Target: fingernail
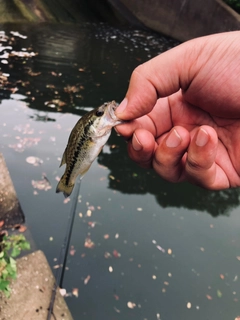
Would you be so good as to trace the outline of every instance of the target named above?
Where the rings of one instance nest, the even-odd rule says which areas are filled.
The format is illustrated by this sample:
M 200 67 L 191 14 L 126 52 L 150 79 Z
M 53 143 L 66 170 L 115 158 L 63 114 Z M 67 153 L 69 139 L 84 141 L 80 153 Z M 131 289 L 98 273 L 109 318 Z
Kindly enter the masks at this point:
M 209 139 L 209 136 L 207 131 L 206 131 L 202 128 L 200 128 L 197 135 L 196 140 L 196 145 L 200 147 L 202 147 L 206 145 Z
M 181 138 L 176 129 L 172 129 L 169 136 L 168 137 L 166 141 L 167 148 L 168 147 L 173 148 L 179 146 L 181 142 L 182 139 Z
M 119 105 L 116 110 L 116 114 L 118 114 L 122 113 L 125 109 L 127 105 L 128 101 L 127 98 L 124 98 L 123 100 Z
M 133 148 L 135 151 L 139 151 L 142 150 L 143 147 L 137 138 L 135 134 L 134 133 L 132 140 L 132 144 Z

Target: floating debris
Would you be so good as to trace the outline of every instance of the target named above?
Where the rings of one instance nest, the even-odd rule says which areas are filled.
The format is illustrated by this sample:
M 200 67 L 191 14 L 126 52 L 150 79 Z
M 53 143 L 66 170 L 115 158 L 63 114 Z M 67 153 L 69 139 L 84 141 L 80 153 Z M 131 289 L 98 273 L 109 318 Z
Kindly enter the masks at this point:
M 220 298 L 222 297 L 222 292 L 219 290 L 217 290 L 217 297 Z
M 11 53 L 9 53 L 9 57 L 13 56 L 11 57 L 15 56 L 23 58 L 30 58 L 35 56 L 39 54 L 37 53 L 32 52 L 18 51 L 11 51 Z
M 105 258 L 107 259 L 112 257 L 110 253 L 109 252 L 105 252 L 104 255 Z
M 42 180 L 32 180 L 32 186 L 36 189 L 40 190 L 44 190 L 46 191 L 52 188 L 52 185 L 51 187 L 50 183 L 45 174 L 42 175 Z
M 122 312 L 121 311 L 115 307 L 114 306 L 114 310 L 118 313 Z
M 16 37 L 23 38 L 21 39 L 25 39 L 28 37 L 26 36 L 21 34 L 17 31 L 10 31 L 10 35 L 11 34 Z
M 121 256 L 121 255 L 115 248 L 113 251 L 113 256 L 116 258 L 120 258 Z
M 43 162 L 44 161 L 40 159 L 40 158 L 32 156 L 30 156 L 26 158 L 26 162 L 33 165 L 34 166 L 38 166 L 42 164 Z
M 89 274 L 84 280 L 84 285 L 87 285 L 91 277 Z
M 156 248 L 160 251 L 164 253 L 165 253 L 165 249 L 164 249 L 159 245 L 157 245 Z
M 86 215 L 87 217 L 91 217 L 92 213 L 92 211 L 91 210 L 87 210 Z
M 29 148 L 33 146 L 33 145 L 37 145 L 41 138 L 20 138 L 19 136 L 15 138 L 18 140 L 18 143 L 14 144 L 10 144 L 9 147 L 9 148 L 13 148 L 14 150 L 18 152 L 22 152 L 27 148 Z
M 88 224 L 91 228 L 94 228 L 96 225 L 97 224 L 99 223 L 96 221 L 89 221 Z
M 85 240 L 84 247 L 91 249 L 93 249 L 95 246 L 95 244 L 88 236 Z
M 128 308 L 133 309 L 137 306 L 136 305 L 134 302 L 129 301 L 127 304 Z
M 58 107 L 62 107 L 66 105 L 66 104 L 65 102 L 60 100 L 61 99 L 54 99 L 50 101 L 46 101 L 44 104 L 49 107 L 52 108 L 56 108 L 58 105 Z
M 65 198 L 63 201 L 64 204 L 68 204 L 66 203 L 70 202 L 71 199 L 69 198 Z
M 72 295 L 76 297 L 78 297 L 78 290 L 79 292 L 78 288 L 73 288 L 72 291 Z
M 60 293 L 63 297 L 66 296 L 67 293 L 66 289 L 62 288 L 60 288 L 59 291 Z
M 15 230 L 16 228 L 19 232 L 23 233 L 27 230 L 27 226 L 25 225 L 17 224 L 19 225 L 15 225 L 14 228 Z
M 76 251 L 77 250 L 75 250 L 73 245 L 71 245 L 69 252 L 70 255 L 73 256 L 75 255 Z

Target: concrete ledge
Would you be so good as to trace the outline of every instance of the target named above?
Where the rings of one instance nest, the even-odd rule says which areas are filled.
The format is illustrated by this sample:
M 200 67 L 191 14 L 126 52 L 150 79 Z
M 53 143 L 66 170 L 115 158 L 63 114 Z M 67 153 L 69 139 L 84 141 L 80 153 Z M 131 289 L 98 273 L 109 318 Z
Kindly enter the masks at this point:
M 20 224 L 24 222 L 24 215 L 18 200 L 11 178 L 4 159 L 2 154 L 0 154 L 0 221 L 3 220 L 4 222 L 2 229 L 10 228 L 17 224 Z M 1 226 L 0 229 L 1 231 Z
M 29 255 L 23 257 L 17 260 L 17 266 L 18 274 L 17 279 L 12 282 L 11 287 L 12 291 L 11 296 L 8 300 L 2 295 L 0 293 L 0 320 L 15 320 L 19 319 L 34 320 L 46 320 L 54 282 L 54 277 L 45 256 L 42 251 L 37 251 Z M 65 301 L 58 291 L 57 292 L 53 311 L 54 315 L 50 320 L 73 320 L 73 319 Z

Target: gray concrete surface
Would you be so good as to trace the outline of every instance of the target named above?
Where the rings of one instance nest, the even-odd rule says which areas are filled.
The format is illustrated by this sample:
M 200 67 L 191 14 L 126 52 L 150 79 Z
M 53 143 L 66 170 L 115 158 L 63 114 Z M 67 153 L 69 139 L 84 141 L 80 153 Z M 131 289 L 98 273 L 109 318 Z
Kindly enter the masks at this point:
M 8 299 L 0 294 L 0 320 L 46 320 L 54 282 L 54 278 L 44 254 L 40 251 L 32 253 L 17 260 L 17 268 L 18 272 L 17 279 L 12 281 L 11 287 L 12 291 L 11 297 Z M 73 319 L 65 301 L 57 290 L 53 313 L 51 320 L 73 320 Z
M 20 224 L 24 222 L 24 215 L 17 197 L 11 178 L 3 156 L 0 152 L 0 221 L 4 221 L 4 225 L 1 226 L 2 222 L 0 225 L 0 230 L 10 228 L 16 224 Z

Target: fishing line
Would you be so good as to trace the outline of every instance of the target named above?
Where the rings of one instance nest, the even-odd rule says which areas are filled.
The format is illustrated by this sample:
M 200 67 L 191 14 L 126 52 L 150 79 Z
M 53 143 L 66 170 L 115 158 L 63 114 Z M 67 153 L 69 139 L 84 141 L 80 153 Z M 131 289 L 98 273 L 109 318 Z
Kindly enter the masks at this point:
M 63 281 L 64 277 L 66 264 L 68 253 L 71 238 L 74 221 L 76 210 L 79 192 L 80 192 L 81 179 L 77 179 L 77 181 L 75 185 L 75 192 L 73 198 L 73 204 L 68 217 L 68 223 L 65 237 L 61 249 L 59 256 L 58 262 L 60 267 L 57 270 L 54 285 L 52 291 L 51 298 L 48 310 L 47 320 L 51 320 L 51 316 L 55 317 L 53 313 L 53 309 L 55 301 L 57 290 L 58 287 L 62 288 Z

